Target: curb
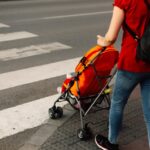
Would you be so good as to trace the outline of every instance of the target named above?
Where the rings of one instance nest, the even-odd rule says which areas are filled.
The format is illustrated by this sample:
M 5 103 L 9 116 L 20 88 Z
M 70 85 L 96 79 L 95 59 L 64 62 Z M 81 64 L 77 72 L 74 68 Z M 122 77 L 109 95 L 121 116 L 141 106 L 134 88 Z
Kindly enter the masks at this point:
M 63 117 L 57 120 L 52 120 L 50 119 L 46 121 L 46 123 L 41 126 L 40 129 L 37 130 L 34 135 L 32 135 L 30 139 L 27 141 L 26 141 L 24 145 L 17 150 L 39 150 L 39 149 L 44 142 L 46 142 L 47 139 L 51 136 L 52 136 L 55 131 L 62 125 L 72 116 L 74 115 L 76 111 L 72 108 L 71 107 L 69 104 L 67 104 L 63 107 L 63 111 L 64 113 Z

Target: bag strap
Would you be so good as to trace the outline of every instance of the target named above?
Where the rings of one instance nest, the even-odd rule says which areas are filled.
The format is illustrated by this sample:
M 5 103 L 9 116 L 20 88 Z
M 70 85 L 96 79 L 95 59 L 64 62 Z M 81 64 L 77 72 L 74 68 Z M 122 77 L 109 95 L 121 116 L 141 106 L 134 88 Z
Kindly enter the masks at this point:
M 125 21 L 124 20 L 124 25 L 127 30 L 134 39 L 139 42 L 140 41 L 140 37 L 129 27 Z
M 125 21 L 124 20 L 124 25 L 127 30 L 134 39 L 139 42 L 140 41 L 140 37 L 129 27 Z M 146 0 L 144 0 L 145 3 L 148 8 L 149 9 L 150 9 L 150 5 L 148 1 Z
M 149 4 L 148 0 L 144 0 L 144 1 L 147 6 L 149 10 L 150 8 L 150 2 Z

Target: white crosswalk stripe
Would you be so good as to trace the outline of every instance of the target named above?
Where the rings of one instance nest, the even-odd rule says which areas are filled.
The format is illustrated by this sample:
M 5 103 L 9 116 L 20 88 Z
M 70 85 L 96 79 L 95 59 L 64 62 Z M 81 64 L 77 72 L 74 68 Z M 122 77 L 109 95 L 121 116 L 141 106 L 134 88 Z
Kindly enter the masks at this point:
M 16 48 L 5 50 L 1 50 L 0 53 L 0 60 L 5 61 L 17 59 L 23 58 L 27 57 L 32 56 L 43 54 L 49 53 L 53 51 L 59 50 L 70 49 L 71 47 L 67 45 L 57 42 L 52 42 L 54 43 L 42 44 L 36 45 L 32 45 L 20 48 Z
M 15 40 L 25 39 L 26 38 L 37 37 L 38 35 L 25 31 L 21 31 L 19 32 L 15 32 L 3 34 L 0 34 L 0 42 L 10 41 Z
M 1 23 L 0 24 L 0 28 L 9 28 L 11 26 Z
M 47 97 L 27 103 L 14 107 L 10 108 L 0 111 L 0 116 L 1 120 L 0 127 L 0 139 L 5 137 L 10 136 L 17 133 L 25 130 L 28 129 L 36 127 L 46 122 L 46 121 L 49 117 L 48 115 L 48 111 L 49 107 L 53 106 L 54 101 L 58 98 L 58 94 L 56 95 L 55 95 Z M 60 105 L 62 108 L 65 103 L 66 105 L 65 101 L 64 103 L 60 103 L 59 107 Z
M 34 82 L 51 78 L 63 75 L 67 74 L 65 73 L 73 72 L 76 64 L 76 62 L 78 62 L 80 58 L 76 58 L 74 59 L 66 60 L 54 63 L 52 63 L 44 65 L 33 67 L 25 69 L 14 71 L 6 73 L 0 74 L 0 84 L 1 82 L 0 90 L 2 90 L 10 88 L 17 86 L 23 85 Z M 64 67 L 65 65 L 65 69 Z

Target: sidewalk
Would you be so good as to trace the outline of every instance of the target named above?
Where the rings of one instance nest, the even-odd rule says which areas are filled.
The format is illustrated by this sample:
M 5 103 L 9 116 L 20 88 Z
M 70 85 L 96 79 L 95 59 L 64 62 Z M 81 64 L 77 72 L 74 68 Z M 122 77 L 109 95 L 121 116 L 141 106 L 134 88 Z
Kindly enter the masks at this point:
M 39 131 L 19 150 L 98 150 L 98 148 L 95 144 L 94 141 L 94 137 L 90 140 L 86 141 L 82 141 L 78 139 L 77 135 L 77 131 L 80 127 L 80 120 L 79 113 L 75 111 L 68 105 L 64 107 L 64 115 L 61 119 L 57 120 L 49 120 L 47 124 L 43 125 Z M 146 129 L 145 124 L 143 119 L 143 115 L 140 102 L 139 89 L 140 88 L 136 88 L 130 97 L 130 98 L 125 110 L 123 126 L 119 139 L 120 150 L 148 150 L 148 144 L 146 134 Z M 88 114 L 85 120 L 94 122 L 97 124 L 93 125 L 90 125 L 90 129 L 91 128 L 94 135 L 98 133 L 100 133 L 104 135 L 107 135 L 108 127 L 107 129 L 108 111 L 106 110 L 102 110 L 104 111 L 99 111 L 93 114 Z

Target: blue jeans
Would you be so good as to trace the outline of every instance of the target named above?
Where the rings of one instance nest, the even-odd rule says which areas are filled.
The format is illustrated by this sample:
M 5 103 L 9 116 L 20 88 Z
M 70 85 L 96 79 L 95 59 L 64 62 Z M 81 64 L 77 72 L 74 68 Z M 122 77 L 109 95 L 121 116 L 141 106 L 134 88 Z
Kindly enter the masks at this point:
M 148 136 L 149 142 L 149 146 L 150 144 L 150 73 L 135 73 L 119 70 L 118 70 L 116 78 L 116 82 L 115 84 L 113 93 L 112 98 L 110 111 L 109 118 L 109 133 L 108 138 L 111 143 L 116 144 L 117 142 L 117 137 L 118 137 L 121 126 L 122 125 L 123 115 L 124 108 L 127 102 L 130 95 L 133 90 L 137 85 L 138 84 L 140 84 L 141 91 L 142 97 L 142 106 L 147 129 Z

